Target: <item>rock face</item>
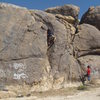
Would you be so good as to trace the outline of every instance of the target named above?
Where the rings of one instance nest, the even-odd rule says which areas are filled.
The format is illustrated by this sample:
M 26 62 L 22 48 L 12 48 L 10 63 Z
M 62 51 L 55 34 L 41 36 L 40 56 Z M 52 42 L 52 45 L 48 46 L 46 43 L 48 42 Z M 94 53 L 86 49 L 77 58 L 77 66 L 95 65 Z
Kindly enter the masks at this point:
M 96 77 L 94 78 L 100 77 L 100 71 L 99 62 L 98 60 L 100 56 L 99 57 L 100 53 L 100 31 L 93 26 L 92 26 L 88 24 L 81 24 L 83 25 L 79 25 L 77 31 L 76 35 L 74 39 L 74 47 L 75 55 L 77 59 L 78 60 L 80 65 L 81 65 L 82 69 L 86 69 L 87 66 L 90 65 L 92 70 L 92 74 L 93 76 L 91 77 Z
M 85 69 L 87 66 L 88 65 L 90 65 L 92 70 L 91 77 L 92 79 L 93 77 L 93 80 L 96 78 L 100 79 L 100 65 L 99 67 L 100 63 L 100 60 L 99 62 L 100 56 L 98 55 L 94 55 L 90 54 L 90 55 L 83 56 L 79 58 L 78 59 L 80 63 L 81 67 Z
M 80 23 L 82 23 L 80 24 L 84 23 L 90 24 L 96 27 L 100 30 L 100 6 L 96 6 L 98 7 L 90 7 L 87 12 L 83 15 Z
M 68 82 L 70 82 L 77 81 L 82 72 L 82 67 L 86 67 L 85 65 L 83 66 L 83 62 L 86 64 L 90 64 L 96 67 L 94 69 L 98 70 L 98 77 L 99 75 L 99 63 L 96 65 L 90 61 L 90 59 L 93 55 L 93 57 L 92 61 L 96 63 L 96 59 L 98 58 L 99 60 L 100 49 L 99 51 L 100 45 L 100 31 L 94 27 L 90 25 L 86 24 L 79 25 L 77 30 L 75 26 L 77 17 L 78 17 L 79 8 L 75 6 L 70 5 L 66 5 L 62 7 L 59 7 L 46 10 L 46 12 L 38 10 L 29 10 L 25 8 L 18 7 L 13 5 L 1 3 L 0 6 L 0 82 L 5 85 L 24 84 L 24 83 L 33 86 L 31 90 L 34 91 L 42 91 L 47 90 L 53 88 L 58 88 L 65 87 Z M 53 33 L 56 38 L 53 45 L 49 48 L 48 49 L 47 36 L 47 30 L 50 29 Z M 51 13 L 55 13 L 56 14 L 49 14 Z
M 74 5 L 65 5 L 61 7 L 59 7 L 49 8 L 45 10 L 46 12 L 54 14 L 60 14 L 66 16 L 71 16 L 76 19 L 78 18 L 79 11 L 79 7 L 78 7 Z
M 44 71 L 46 67 L 50 67 L 47 58 L 46 54 L 47 50 L 47 38 L 46 31 L 41 28 L 43 25 L 43 23 L 35 21 L 35 19 L 27 9 L 19 8 L 18 8 L 4 4 L 0 4 L 0 43 L 0 64 L 1 68 L 0 70 L 2 73 L 2 75 L 0 77 L 2 76 L 7 79 L 7 83 L 11 82 L 8 79 L 16 81 L 17 80 L 21 81 L 24 80 L 29 83 L 33 83 L 33 81 L 39 81 L 41 76 L 45 73 Z M 32 31 L 31 29 L 32 27 Z
M 88 24 L 83 24 L 78 26 L 78 31 L 77 29 L 78 32 L 75 37 L 74 40 L 74 46 L 77 52 L 77 55 L 78 57 L 92 54 L 93 55 L 99 55 L 100 53 L 100 31 L 93 26 L 92 26 Z

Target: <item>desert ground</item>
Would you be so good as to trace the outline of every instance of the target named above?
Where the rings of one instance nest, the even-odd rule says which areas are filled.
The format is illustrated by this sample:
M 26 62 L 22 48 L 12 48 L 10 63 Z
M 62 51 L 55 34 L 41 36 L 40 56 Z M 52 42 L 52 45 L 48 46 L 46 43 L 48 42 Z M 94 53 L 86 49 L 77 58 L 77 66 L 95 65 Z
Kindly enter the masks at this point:
M 30 93 L 32 94 L 28 96 L 27 94 L 27 96 L 17 97 L 3 98 L 0 99 L 1 100 L 100 100 L 100 85 L 89 84 L 87 85 L 85 90 L 78 90 L 78 88 L 76 87 L 72 87 L 64 89 L 54 90 L 52 90 L 44 92 L 40 92 L 36 93 L 37 92 Z

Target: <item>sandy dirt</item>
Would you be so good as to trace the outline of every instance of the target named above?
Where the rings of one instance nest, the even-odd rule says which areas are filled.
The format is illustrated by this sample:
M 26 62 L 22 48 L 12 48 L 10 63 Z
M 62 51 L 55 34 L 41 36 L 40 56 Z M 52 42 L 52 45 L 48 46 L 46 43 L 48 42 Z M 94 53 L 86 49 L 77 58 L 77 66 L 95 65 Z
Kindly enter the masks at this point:
M 40 99 L 36 99 L 39 100 L 100 100 L 100 88 L 96 89 L 93 90 L 89 91 L 88 91 L 77 93 L 73 94 L 75 95 L 67 96 L 60 96 L 52 97 L 48 97 Z
M 35 93 L 34 92 L 28 97 L 26 96 L 22 97 L 18 97 L 8 98 L 0 99 L 1 100 L 100 100 L 100 86 L 96 87 L 97 88 L 93 87 L 89 87 L 88 89 L 84 90 L 77 90 L 77 88 L 69 88 L 67 89 L 53 90 L 45 92 Z
M 1 100 L 100 100 L 100 88 L 98 88 L 88 91 L 81 91 L 77 93 L 76 93 L 73 95 L 68 95 L 70 96 L 66 95 L 68 96 L 63 95 L 63 96 L 59 94 L 59 96 L 53 96 L 55 95 L 51 96 L 41 97 L 34 96 L 19 98 L 12 98 L 0 99 Z
M 100 88 L 96 88 L 96 89 L 90 91 L 86 91 L 78 93 L 73 94 L 75 95 L 65 96 L 59 96 L 61 95 L 57 96 L 53 96 L 43 97 L 40 97 L 42 98 L 34 96 L 21 98 L 14 98 L 4 99 L 0 99 L 1 100 L 100 100 Z

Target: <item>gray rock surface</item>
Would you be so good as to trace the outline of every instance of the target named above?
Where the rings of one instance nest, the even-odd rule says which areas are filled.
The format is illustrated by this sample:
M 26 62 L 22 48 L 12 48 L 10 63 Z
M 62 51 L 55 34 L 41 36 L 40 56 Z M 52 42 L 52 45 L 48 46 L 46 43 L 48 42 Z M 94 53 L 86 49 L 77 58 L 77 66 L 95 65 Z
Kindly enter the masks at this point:
M 75 55 L 74 53 L 75 59 L 76 57 L 78 62 L 79 62 L 82 72 L 81 74 L 87 73 L 86 72 L 87 66 L 89 65 L 91 68 L 91 76 L 93 79 L 93 80 L 97 78 L 100 78 L 100 66 L 99 68 L 100 62 L 99 63 L 100 55 L 100 31 L 93 26 L 92 26 L 88 24 L 81 24 L 83 25 L 79 25 L 77 31 L 76 35 L 75 33 L 74 44 L 74 49 L 75 53 L 74 51 Z
M 83 25 L 79 25 L 78 28 L 76 35 L 74 39 L 74 45 L 77 56 L 78 57 L 92 54 L 93 55 L 99 55 L 100 53 L 100 31 L 93 26 L 92 26 L 88 24 L 81 24 Z
M 82 23 L 80 24 L 84 23 L 90 24 L 96 27 L 100 30 L 100 6 L 96 6 L 98 7 L 90 7 L 87 12 L 83 15 L 80 23 Z
M 48 65 L 50 68 L 47 58 L 46 54 L 47 50 L 47 36 L 46 31 L 41 28 L 42 25 L 43 27 L 43 23 L 35 21 L 35 19 L 27 9 L 25 9 L 18 7 L 13 6 L 9 6 L 9 4 L 0 4 L 0 43 L 0 61 L 1 71 L 7 80 L 6 81 L 12 80 L 17 81 L 27 81 L 28 83 L 32 83 L 36 80 L 40 80 L 40 79 L 43 75 L 45 72 L 43 71 Z M 32 28 L 33 30 L 30 29 Z M 1 74 L 0 77 L 2 76 Z
M 96 60 L 96 55 L 97 55 L 99 59 L 100 51 L 100 31 L 94 27 L 90 25 L 86 24 L 79 25 L 77 31 L 75 26 L 76 20 L 78 16 L 79 8 L 75 6 L 70 5 L 66 5 L 62 7 L 54 8 L 53 9 L 49 11 L 56 12 L 55 14 L 47 13 L 48 11 L 46 12 L 38 10 L 30 10 L 9 4 L 0 3 L 0 81 L 3 85 L 26 84 L 31 85 L 32 87 L 31 91 L 44 91 L 53 88 L 59 89 L 57 88 L 65 87 L 68 82 L 73 82 L 78 80 L 81 73 L 82 67 L 82 60 L 85 63 L 89 58 L 95 54 L 95 58 L 93 60 L 94 63 Z M 48 49 L 47 38 L 47 30 L 50 29 L 53 33 L 56 38 L 53 45 L 49 48 Z M 63 12 L 63 13 L 58 10 L 62 8 Z M 87 60 L 85 61 L 85 56 L 89 56 L 90 57 L 86 57 Z M 99 62 L 96 67 L 98 68 Z
M 80 62 L 82 68 L 86 70 L 88 64 L 89 65 L 90 65 L 92 70 L 91 73 L 91 79 L 92 77 L 94 81 L 94 79 L 99 79 L 100 77 L 100 60 L 99 62 L 100 56 L 98 55 L 87 55 L 79 58 L 78 59 Z
M 60 14 L 66 16 L 71 16 L 76 19 L 78 18 L 79 11 L 79 7 L 78 7 L 74 5 L 65 5 L 60 7 L 58 6 L 59 7 L 49 8 L 45 10 L 45 11 L 49 13 L 56 14 Z
M 0 66 L 1 66 L 0 70 L 2 74 L 0 76 L 7 83 L 14 83 L 18 82 L 19 84 L 24 82 L 28 84 L 38 84 L 42 82 L 44 82 L 43 79 L 44 77 L 48 79 L 51 75 L 51 81 L 53 76 L 53 81 L 57 80 L 62 77 L 63 77 L 62 83 L 65 80 L 69 80 L 69 76 L 70 77 L 70 81 L 73 76 L 78 76 L 78 72 L 77 68 L 79 67 L 78 63 L 74 58 L 72 55 L 73 54 L 72 49 L 72 45 L 70 44 L 72 40 L 72 34 L 76 32 L 74 26 L 67 22 L 65 22 L 64 18 L 62 21 L 58 21 L 54 15 L 42 11 L 36 10 L 32 10 L 30 11 L 24 8 L 22 8 L 14 6 L 7 4 L 0 4 L 0 22 L 1 20 L 0 29 Z M 48 46 L 47 45 L 47 29 L 50 28 L 53 32 L 56 38 L 55 44 L 50 48 L 47 51 Z M 77 66 L 75 67 L 73 69 L 73 66 Z M 47 81 L 46 79 L 45 82 Z

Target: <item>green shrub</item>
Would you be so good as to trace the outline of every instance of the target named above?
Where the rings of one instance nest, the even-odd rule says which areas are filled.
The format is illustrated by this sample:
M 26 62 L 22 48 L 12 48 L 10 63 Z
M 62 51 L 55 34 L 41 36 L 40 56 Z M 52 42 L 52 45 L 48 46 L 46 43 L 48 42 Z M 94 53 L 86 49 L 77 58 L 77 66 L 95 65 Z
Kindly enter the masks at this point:
M 87 87 L 83 85 L 80 86 L 76 89 L 81 90 L 87 90 Z

